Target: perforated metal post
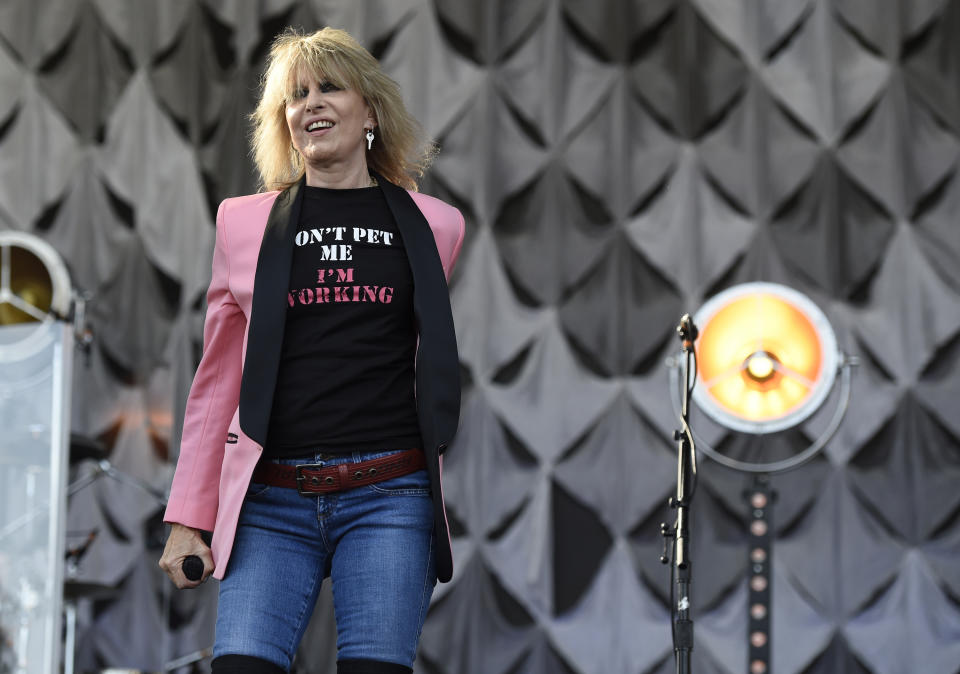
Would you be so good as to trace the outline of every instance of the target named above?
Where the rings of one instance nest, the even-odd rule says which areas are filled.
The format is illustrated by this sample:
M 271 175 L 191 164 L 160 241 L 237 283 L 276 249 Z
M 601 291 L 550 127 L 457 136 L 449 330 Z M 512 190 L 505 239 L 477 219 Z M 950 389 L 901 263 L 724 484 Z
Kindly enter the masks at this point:
M 750 515 L 748 539 L 749 543 L 748 576 L 748 652 L 749 674 L 768 674 L 772 671 L 770 659 L 771 647 L 771 621 L 770 612 L 772 588 L 771 584 L 772 544 L 772 506 L 776 495 L 770 488 L 769 476 L 765 474 L 754 475 L 751 486 L 745 493 Z

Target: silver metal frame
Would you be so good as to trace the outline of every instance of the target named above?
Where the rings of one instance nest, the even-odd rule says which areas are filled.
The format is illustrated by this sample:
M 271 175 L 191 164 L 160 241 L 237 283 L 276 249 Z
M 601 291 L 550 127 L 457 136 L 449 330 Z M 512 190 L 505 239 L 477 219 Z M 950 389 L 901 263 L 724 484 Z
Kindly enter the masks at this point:
M 17 674 L 58 672 L 61 662 L 63 589 L 66 507 L 66 485 L 68 458 L 73 346 L 72 326 L 57 320 L 42 324 L 0 326 L 0 341 L 20 341 L 25 332 L 35 335 L 47 345 L 49 351 L 35 351 L 22 361 L 0 360 L 0 418 L 7 424 L 20 412 L 6 406 L 23 402 L 23 391 L 32 390 L 42 398 L 37 410 L 49 411 L 49 416 L 30 416 L 28 428 L 4 427 L 0 435 L 0 456 L 12 459 L 4 467 L 9 479 L 15 479 L 21 465 L 28 481 L 35 478 L 37 498 L 22 504 L 22 511 L 7 512 L 0 533 L 0 553 L 8 551 L 14 573 L 5 573 L 5 582 L 17 581 L 19 591 L 15 645 Z M 25 540 L 23 530 L 38 527 L 47 527 L 36 547 L 18 550 Z M 34 448 L 38 449 L 36 459 L 28 463 L 23 460 L 23 446 Z M 29 575 L 35 576 L 36 563 L 42 566 L 42 580 L 31 585 Z M 24 377 L 17 379 L 16 370 L 22 367 Z M 20 438 L 28 441 L 20 445 Z
M 805 449 L 792 457 L 780 461 L 763 463 L 753 463 L 736 460 L 720 453 L 695 432 L 691 430 L 698 448 L 715 461 L 730 468 L 744 472 L 773 474 L 795 468 L 812 459 L 826 444 L 838 429 L 848 407 L 851 391 L 851 370 L 858 362 L 856 358 L 840 354 L 838 358 L 840 381 L 840 399 L 828 426 L 814 442 Z M 675 414 L 680 415 L 680 409 L 678 397 L 680 390 L 678 357 L 667 361 L 670 372 L 671 401 Z M 733 432 L 743 432 L 732 428 Z

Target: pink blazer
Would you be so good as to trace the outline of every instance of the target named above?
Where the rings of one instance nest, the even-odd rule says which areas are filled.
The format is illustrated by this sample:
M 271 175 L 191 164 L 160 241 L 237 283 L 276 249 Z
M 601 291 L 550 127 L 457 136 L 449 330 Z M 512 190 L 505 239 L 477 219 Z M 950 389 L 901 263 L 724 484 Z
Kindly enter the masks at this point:
M 164 519 L 213 532 L 211 547 L 215 566 L 214 576 L 222 579 L 227 569 L 242 501 L 264 444 L 282 338 L 291 251 L 302 199 L 302 181 L 289 189 L 227 199 L 220 204 L 216 221 L 216 238 L 204 331 L 204 351 L 188 397 L 179 458 Z M 452 574 L 452 558 L 440 477 L 442 453 L 455 435 L 459 408 L 459 367 L 446 282 L 461 249 L 465 228 L 462 213 L 438 199 L 402 189 L 377 177 L 399 227 L 414 275 L 414 305 L 419 334 L 416 374 L 418 412 L 434 502 L 438 578 L 445 583 Z

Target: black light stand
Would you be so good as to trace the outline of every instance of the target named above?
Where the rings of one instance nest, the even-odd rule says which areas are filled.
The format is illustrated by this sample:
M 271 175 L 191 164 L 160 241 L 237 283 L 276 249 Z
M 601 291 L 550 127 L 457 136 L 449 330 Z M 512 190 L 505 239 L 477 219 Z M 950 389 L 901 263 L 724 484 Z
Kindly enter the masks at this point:
M 689 314 L 684 314 L 677 328 L 684 356 L 684 384 L 681 403 L 681 419 L 682 427 L 673 433 L 678 449 L 678 465 L 676 494 L 669 500 L 669 506 L 678 512 L 672 528 L 665 523 L 661 523 L 661 533 L 664 538 L 664 549 L 660 559 L 663 564 L 671 562 L 667 555 L 667 539 L 673 539 L 670 592 L 673 642 L 677 674 L 690 674 L 693 645 L 693 622 L 690 616 L 689 590 L 691 581 L 689 510 L 696 487 L 697 462 L 693 437 L 689 424 L 689 399 L 696 376 L 696 358 L 694 346 L 698 331 Z

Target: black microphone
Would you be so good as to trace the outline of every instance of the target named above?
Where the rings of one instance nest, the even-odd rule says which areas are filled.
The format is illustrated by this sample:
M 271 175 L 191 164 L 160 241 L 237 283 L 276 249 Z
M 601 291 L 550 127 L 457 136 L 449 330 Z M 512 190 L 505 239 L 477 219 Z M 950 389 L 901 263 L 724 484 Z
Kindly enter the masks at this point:
M 193 555 L 185 557 L 182 563 L 182 570 L 185 577 L 191 581 L 197 581 L 202 577 L 204 569 L 204 565 L 199 556 Z
M 690 315 L 685 313 L 681 318 L 680 324 L 677 328 L 678 335 L 682 342 L 684 349 L 692 349 L 694 343 L 699 336 L 699 332 Z

